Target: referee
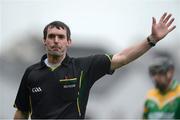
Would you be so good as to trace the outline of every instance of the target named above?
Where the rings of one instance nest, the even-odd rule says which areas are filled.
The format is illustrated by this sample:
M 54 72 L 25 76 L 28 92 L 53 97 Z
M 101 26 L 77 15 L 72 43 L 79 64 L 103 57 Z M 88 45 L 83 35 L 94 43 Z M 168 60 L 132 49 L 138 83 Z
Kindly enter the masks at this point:
M 53 119 L 69 118 L 80 119 L 85 118 L 85 113 L 89 95 L 90 90 L 93 84 L 100 78 L 106 74 L 112 74 L 114 70 L 123 66 L 134 60 L 142 55 L 155 45 L 159 41 L 175 28 L 175 26 L 170 27 L 175 18 L 171 18 L 171 14 L 164 13 L 158 23 L 155 18 L 153 18 L 152 29 L 152 33 L 140 43 L 128 48 L 121 52 L 113 55 L 103 54 L 105 55 L 98 55 L 90 56 L 79 58 L 73 58 L 67 55 L 67 50 L 71 45 L 71 33 L 69 27 L 64 23 L 59 21 L 55 21 L 49 24 L 45 27 L 43 32 L 44 34 L 43 41 L 46 48 L 47 54 L 43 55 L 41 61 L 27 68 L 24 74 L 16 97 L 14 107 L 18 108 L 17 109 L 14 116 L 14 119 L 20 119 L 18 118 L 28 119 L 30 115 L 31 119 L 44 119 L 42 118 Z

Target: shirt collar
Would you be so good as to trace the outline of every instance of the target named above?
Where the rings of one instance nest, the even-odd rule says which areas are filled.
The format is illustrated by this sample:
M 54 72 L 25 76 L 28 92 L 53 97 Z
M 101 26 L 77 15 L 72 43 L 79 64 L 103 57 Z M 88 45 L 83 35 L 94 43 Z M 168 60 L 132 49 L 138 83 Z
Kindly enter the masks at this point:
M 65 58 L 64 59 L 61 64 L 62 65 L 67 67 L 69 62 L 70 62 L 70 57 L 66 54 Z M 44 61 L 47 57 L 47 54 L 46 54 L 42 56 L 41 61 L 41 68 L 45 67 L 46 65 L 44 62 Z
M 172 80 L 168 88 L 168 90 L 172 90 L 176 88 L 178 84 L 179 83 L 175 80 Z
M 66 55 L 64 59 L 61 64 L 62 65 L 66 66 L 67 67 L 70 61 L 70 57 L 66 54 Z

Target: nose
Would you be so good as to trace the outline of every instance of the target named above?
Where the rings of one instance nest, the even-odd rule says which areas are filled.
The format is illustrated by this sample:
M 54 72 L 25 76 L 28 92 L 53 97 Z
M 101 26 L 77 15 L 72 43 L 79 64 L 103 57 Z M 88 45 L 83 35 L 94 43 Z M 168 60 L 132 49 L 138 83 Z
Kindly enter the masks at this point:
M 154 75 L 153 77 L 154 79 L 159 81 L 161 77 L 158 75 Z
M 58 43 L 59 40 L 58 36 L 55 36 L 54 42 L 57 43 Z

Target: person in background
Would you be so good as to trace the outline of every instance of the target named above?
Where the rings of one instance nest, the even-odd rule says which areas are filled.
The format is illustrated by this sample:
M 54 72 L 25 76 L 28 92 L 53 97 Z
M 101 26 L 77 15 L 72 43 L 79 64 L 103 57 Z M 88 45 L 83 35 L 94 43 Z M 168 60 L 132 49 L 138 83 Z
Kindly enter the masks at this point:
M 158 60 L 156 61 L 152 61 L 154 62 L 149 68 L 149 73 L 153 81 L 155 88 L 152 89 L 148 92 L 146 102 L 145 100 L 143 117 L 145 119 L 180 119 L 180 84 L 175 80 L 173 78 L 175 68 L 174 65 L 171 60 L 170 60 L 166 58 L 160 58 L 155 60 Z

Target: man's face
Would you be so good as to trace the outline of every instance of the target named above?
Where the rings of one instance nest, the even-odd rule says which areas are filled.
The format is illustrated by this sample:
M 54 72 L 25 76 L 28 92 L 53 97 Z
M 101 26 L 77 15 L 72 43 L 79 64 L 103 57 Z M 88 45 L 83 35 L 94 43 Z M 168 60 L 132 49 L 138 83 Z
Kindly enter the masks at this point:
M 67 50 L 67 49 L 71 44 L 71 40 L 68 40 L 67 37 L 66 30 L 62 28 L 59 28 L 59 29 L 55 27 L 51 28 L 50 26 L 47 31 L 47 35 L 45 40 L 44 38 L 44 44 L 49 55 L 56 56 L 62 56 L 66 54 Z
M 171 71 L 166 72 L 168 73 L 161 74 L 163 73 L 158 73 L 152 76 L 152 78 L 154 81 L 156 88 L 157 88 L 161 91 L 163 91 L 167 90 L 168 87 L 171 80 L 172 80 L 172 76 Z

